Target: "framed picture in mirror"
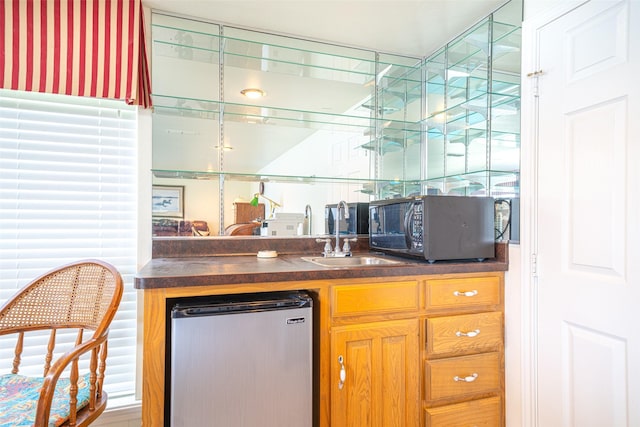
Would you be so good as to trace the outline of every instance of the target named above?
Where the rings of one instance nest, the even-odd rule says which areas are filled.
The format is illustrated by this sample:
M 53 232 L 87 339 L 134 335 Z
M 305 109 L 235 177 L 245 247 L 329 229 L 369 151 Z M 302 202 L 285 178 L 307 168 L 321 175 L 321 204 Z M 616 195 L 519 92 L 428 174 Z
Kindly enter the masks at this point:
M 166 186 L 154 185 L 152 191 L 152 216 L 159 217 L 184 218 L 184 186 Z

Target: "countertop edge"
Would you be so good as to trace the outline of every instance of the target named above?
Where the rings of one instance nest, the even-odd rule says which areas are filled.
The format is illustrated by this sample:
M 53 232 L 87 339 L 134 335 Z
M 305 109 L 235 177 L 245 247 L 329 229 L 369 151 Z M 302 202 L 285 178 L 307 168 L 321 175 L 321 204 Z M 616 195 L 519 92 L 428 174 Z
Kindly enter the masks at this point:
M 432 264 L 425 261 L 392 257 L 400 263 L 392 266 L 342 267 L 319 267 L 301 259 L 302 255 L 286 255 L 264 261 L 248 255 L 216 257 L 157 258 L 152 260 L 136 275 L 134 285 L 136 289 L 145 290 L 151 289 L 245 284 L 277 282 L 342 279 L 373 278 L 403 276 L 414 276 L 508 271 L 508 249 L 496 250 L 496 258 L 481 261 L 438 261 Z

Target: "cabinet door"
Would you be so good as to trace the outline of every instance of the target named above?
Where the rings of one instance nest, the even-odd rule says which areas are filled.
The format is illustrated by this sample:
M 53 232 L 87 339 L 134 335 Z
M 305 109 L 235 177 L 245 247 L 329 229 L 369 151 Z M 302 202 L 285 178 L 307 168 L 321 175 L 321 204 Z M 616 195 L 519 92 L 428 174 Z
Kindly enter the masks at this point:
M 420 394 L 419 389 L 419 322 L 417 319 L 389 321 L 332 328 L 331 375 L 331 427 L 392 427 L 399 426 L 414 427 L 419 425 L 420 412 L 419 407 Z

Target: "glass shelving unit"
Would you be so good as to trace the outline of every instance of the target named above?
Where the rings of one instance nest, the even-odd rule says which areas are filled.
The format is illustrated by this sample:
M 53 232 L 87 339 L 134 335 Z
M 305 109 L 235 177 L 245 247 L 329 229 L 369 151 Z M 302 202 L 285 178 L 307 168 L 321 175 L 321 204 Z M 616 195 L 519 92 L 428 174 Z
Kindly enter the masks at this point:
M 425 60 L 426 98 L 426 139 L 427 157 L 425 174 L 427 191 L 433 193 L 468 195 L 485 195 L 497 197 L 518 197 L 519 190 L 520 100 L 520 46 L 521 34 L 519 24 L 498 21 L 509 14 L 498 11 L 476 25 Z
M 152 16 L 153 136 L 153 183 L 163 185 L 206 186 L 206 192 L 219 206 L 219 229 L 222 234 L 226 215 L 234 200 L 254 193 L 259 182 L 274 184 L 269 187 L 283 198 L 299 193 L 309 197 L 304 185 L 329 192 L 319 206 L 345 198 L 360 201 L 424 194 L 459 194 L 510 197 L 519 194 L 520 24 L 505 18 L 514 14 L 499 10 L 427 58 L 407 57 L 265 33 L 154 12 Z M 241 90 L 259 85 L 267 96 L 250 100 L 239 95 Z
M 422 141 L 420 120 L 422 95 L 420 58 L 411 58 L 281 36 L 155 13 L 152 17 L 152 62 L 154 114 L 153 119 L 153 172 L 155 184 L 183 185 L 188 188 L 206 185 L 212 197 L 218 194 L 220 233 L 224 228 L 225 207 L 243 195 L 256 192 L 251 186 L 261 182 L 279 186 L 275 191 L 292 194 L 300 190 L 291 190 L 290 185 L 315 185 L 315 191 L 327 184 L 332 186 L 322 203 L 334 203 L 341 198 L 359 201 L 405 194 L 409 187 L 420 189 L 420 184 L 406 181 L 421 176 L 406 173 L 407 166 L 420 158 L 410 152 L 419 150 Z M 267 95 L 262 98 L 249 100 L 239 95 L 242 89 L 255 86 L 259 81 Z

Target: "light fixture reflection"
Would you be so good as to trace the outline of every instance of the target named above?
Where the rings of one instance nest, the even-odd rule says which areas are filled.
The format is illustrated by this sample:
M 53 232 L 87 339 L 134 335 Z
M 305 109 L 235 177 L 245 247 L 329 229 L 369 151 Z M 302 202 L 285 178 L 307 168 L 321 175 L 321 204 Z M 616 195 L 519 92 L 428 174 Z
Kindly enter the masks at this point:
M 248 88 L 240 91 L 241 94 L 251 99 L 257 99 L 265 96 L 266 94 L 263 90 L 256 88 Z

